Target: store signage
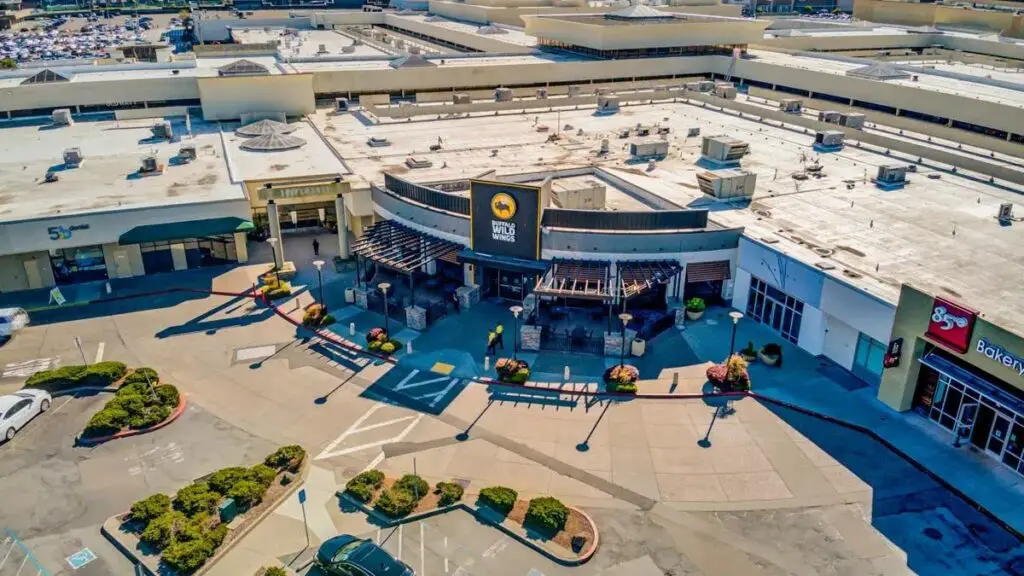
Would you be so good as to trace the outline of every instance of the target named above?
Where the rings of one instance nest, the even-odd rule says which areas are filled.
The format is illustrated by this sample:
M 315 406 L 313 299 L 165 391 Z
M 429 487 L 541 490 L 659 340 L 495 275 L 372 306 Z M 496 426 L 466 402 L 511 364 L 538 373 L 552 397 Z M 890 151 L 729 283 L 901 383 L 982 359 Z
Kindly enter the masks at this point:
M 1017 371 L 1019 376 L 1024 377 L 1024 358 L 1015 355 L 1001 346 L 992 343 L 985 338 L 982 338 L 977 341 L 976 351 L 990 359 L 1006 367 Z
M 268 188 L 265 187 L 258 190 L 258 197 L 260 201 L 291 199 L 308 197 L 313 196 L 335 196 L 336 192 L 332 184 L 319 184 L 317 185 L 296 186 L 281 188 L 274 187 Z
M 883 366 L 886 368 L 894 368 L 898 366 L 902 355 L 902 351 L 904 340 L 902 337 L 898 337 L 890 342 L 883 359 Z
M 926 335 L 960 353 L 965 353 L 969 348 L 972 331 L 977 313 L 968 309 L 940 298 L 934 298 L 932 310 Z
M 539 231 L 540 217 L 540 191 L 538 187 L 487 181 L 473 180 L 470 187 L 472 223 L 472 249 L 487 254 L 535 260 L 540 257 Z
M 64 226 L 59 226 L 49 227 L 47 230 L 49 234 L 49 238 L 52 240 L 70 240 L 74 231 L 87 230 L 90 228 L 90 224 L 78 224 L 80 225 Z

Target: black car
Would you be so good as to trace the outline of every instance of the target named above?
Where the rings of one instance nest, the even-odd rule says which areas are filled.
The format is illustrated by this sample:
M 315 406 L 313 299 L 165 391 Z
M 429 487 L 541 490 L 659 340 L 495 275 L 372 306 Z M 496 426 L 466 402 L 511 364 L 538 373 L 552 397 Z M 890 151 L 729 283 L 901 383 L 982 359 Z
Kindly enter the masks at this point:
M 369 540 L 360 539 L 350 535 L 341 535 L 325 541 L 319 548 L 315 560 L 316 565 L 326 574 L 333 576 L 416 576 L 408 565 L 394 558 L 387 552 Z

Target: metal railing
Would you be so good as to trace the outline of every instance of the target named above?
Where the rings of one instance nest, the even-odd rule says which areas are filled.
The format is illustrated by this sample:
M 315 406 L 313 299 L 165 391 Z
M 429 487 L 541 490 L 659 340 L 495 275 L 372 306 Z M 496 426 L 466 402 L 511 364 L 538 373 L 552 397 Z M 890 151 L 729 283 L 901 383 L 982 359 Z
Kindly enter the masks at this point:
M 602 335 L 596 337 L 591 334 L 584 334 L 574 333 L 567 330 L 556 330 L 544 325 L 541 331 L 540 346 L 542 350 L 602 355 L 604 351 L 604 339 Z
M 468 197 L 458 196 L 403 180 L 385 173 L 385 189 L 401 197 L 406 198 L 437 209 L 464 215 L 470 215 L 470 203 Z

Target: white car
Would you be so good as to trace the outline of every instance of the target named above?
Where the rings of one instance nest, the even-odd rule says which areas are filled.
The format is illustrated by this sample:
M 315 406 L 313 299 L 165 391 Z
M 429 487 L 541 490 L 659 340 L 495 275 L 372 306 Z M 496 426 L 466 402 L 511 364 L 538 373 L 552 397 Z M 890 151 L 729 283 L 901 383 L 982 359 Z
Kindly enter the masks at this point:
M 12 440 L 17 432 L 36 416 L 44 412 L 51 406 L 51 395 L 47 392 L 42 390 L 26 388 L 9 395 L 0 396 L 0 431 L 3 435 L 3 439 L 7 441 Z
M 0 340 L 11 337 L 16 332 L 29 324 L 29 316 L 26 311 L 20 308 L 4 308 L 0 310 Z

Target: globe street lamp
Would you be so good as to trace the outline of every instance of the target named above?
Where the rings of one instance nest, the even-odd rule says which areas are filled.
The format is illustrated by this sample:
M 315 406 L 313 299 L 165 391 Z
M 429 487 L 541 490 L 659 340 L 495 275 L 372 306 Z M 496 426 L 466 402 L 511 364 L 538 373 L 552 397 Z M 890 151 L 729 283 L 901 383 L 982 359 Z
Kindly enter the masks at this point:
M 314 260 L 313 264 L 317 270 L 320 300 L 321 305 L 324 312 L 328 311 L 327 310 L 326 302 L 324 298 L 322 278 L 322 269 L 325 264 L 324 260 Z
M 625 341 L 625 332 L 627 324 L 632 320 L 633 316 L 629 313 L 624 312 L 618 315 L 618 317 L 622 322 L 622 332 L 621 334 L 622 344 L 620 356 L 620 368 L 624 367 Z
M 280 286 L 281 282 L 279 274 L 280 267 L 278 265 L 277 250 L 277 246 L 279 239 L 275 237 L 267 238 L 267 242 L 271 245 L 273 253 L 274 263 L 274 269 L 277 285 Z
M 378 289 L 383 293 L 384 299 L 385 332 L 385 333 L 390 341 L 391 338 L 389 330 L 388 313 L 388 304 L 387 295 L 388 291 L 391 287 L 391 284 L 387 282 L 382 282 L 378 284 Z
M 729 359 L 735 352 L 735 343 L 737 327 L 739 320 L 744 316 L 741 312 L 737 311 L 732 311 L 728 314 L 732 320 L 732 328 L 730 350 Z
M 524 310 L 522 306 L 516 305 L 510 306 L 510 311 L 513 313 L 515 330 L 514 333 L 514 348 L 513 359 L 517 361 L 517 354 L 519 339 L 519 327 L 518 320 L 519 316 Z

